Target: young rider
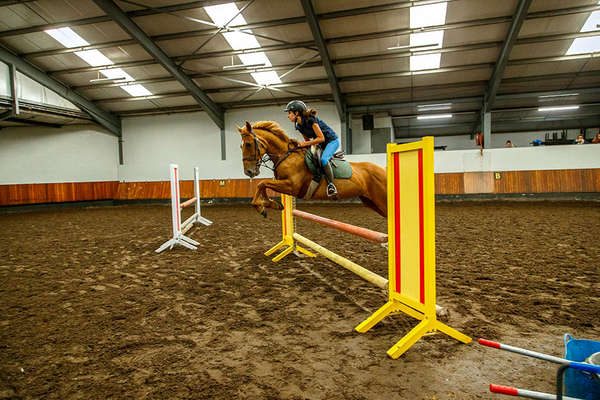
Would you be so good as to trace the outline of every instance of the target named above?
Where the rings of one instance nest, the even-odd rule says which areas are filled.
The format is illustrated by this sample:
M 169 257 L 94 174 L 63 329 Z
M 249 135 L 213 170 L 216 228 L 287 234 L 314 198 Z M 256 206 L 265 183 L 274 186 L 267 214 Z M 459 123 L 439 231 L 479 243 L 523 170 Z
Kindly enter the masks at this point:
M 304 102 L 297 100 L 293 100 L 288 103 L 284 111 L 288 112 L 288 119 L 295 124 L 295 129 L 299 131 L 303 136 L 306 141 L 299 143 L 299 147 L 308 147 L 314 144 L 318 144 L 322 149 L 322 153 L 320 161 L 327 183 L 327 197 L 337 196 L 337 190 L 334 184 L 334 176 L 332 167 L 329 162 L 334 153 L 338 148 L 340 143 L 337 134 L 323 121 L 316 117 L 317 112 L 314 108 L 308 109 Z

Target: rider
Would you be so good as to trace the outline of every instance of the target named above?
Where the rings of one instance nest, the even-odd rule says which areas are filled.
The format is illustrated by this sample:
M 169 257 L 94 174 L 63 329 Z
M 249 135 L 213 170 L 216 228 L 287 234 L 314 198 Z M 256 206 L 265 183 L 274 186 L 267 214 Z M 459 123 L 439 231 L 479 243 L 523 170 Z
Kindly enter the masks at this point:
M 299 131 L 303 136 L 305 141 L 298 144 L 299 147 L 308 147 L 314 144 L 319 144 L 322 149 L 322 153 L 320 162 L 327 181 L 327 196 L 332 197 L 337 195 L 337 190 L 334 183 L 334 176 L 332 167 L 329 161 L 338 148 L 340 143 L 337 134 L 323 121 L 316 117 L 317 112 L 314 108 L 308 109 L 305 103 L 299 100 L 293 100 L 288 103 L 284 110 L 288 113 L 289 120 L 295 124 L 295 129 Z

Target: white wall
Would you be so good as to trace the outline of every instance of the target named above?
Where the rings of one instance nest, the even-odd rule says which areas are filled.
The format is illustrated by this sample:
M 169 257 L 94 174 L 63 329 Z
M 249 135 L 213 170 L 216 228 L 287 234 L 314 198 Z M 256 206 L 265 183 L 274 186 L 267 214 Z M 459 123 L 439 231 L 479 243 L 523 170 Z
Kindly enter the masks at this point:
M 119 180 L 124 181 L 155 181 L 168 180 L 169 174 L 168 163 L 176 163 L 180 165 L 182 179 L 192 179 L 193 167 L 200 166 L 200 179 L 233 179 L 244 178 L 240 147 L 241 139 L 236 126 L 243 126 L 246 120 L 253 122 L 267 120 L 276 121 L 290 136 L 302 140 L 301 135 L 295 131 L 282 106 L 262 107 L 229 110 L 225 115 L 226 160 L 221 160 L 221 147 L 220 130 L 204 112 L 139 117 L 123 119 L 124 165 L 119 166 Z M 322 119 L 339 135 L 341 124 L 333 103 L 308 104 L 318 110 L 318 117 Z M 259 177 L 271 177 L 272 173 L 264 168 Z
M 113 180 L 128 181 L 168 181 L 168 164 L 174 162 L 181 166 L 182 179 L 191 179 L 194 165 L 200 167 L 201 179 L 232 179 L 243 178 L 239 133 L 236 128 L 246 121 L 275 120 L 293 137 L 300 138 L 299 133 L 295 133 L 281 106 L 264 107 L 230 110 L 225 114 L 226 160 L 221 160 L 220 130 L 203 112 L 129 118 L 123 119 L 123 137 L 124 165 L 118 165 L 118 143 L 116 137 L 92 126 L 76 126 L 61 128 L 5 128 L 0 133 L 0 184 L 101 181 Z M 596 168 L 600 168 L 600 145 L 576 145 L 485 149 L 482 156 L 478 149 L 435 151 L 435 169 L 437 173 L 453 172 Z M 319 111 L 319 115 L 339 134 L 341 124 L 332 103 L 313 104 Z M 349 161 L 371 161 L 385 167 L 385 154 L 348 154 Z M 436 145 L 441 145 L 454 138 L 457 144 L 465 137 L 436 138 Z M 361 120 L 353 120 L 354 141 L 360 129 Z M 503 135 L 493 135 L 502 146 L 505 140 Z M 260 177 L 272 177 L 270 170 L 264 169 Z M 386 122 L 376 119 L 377 124 Z
M 0 184 L 19 184 L 42 183 L 109 181 L 117 180 L 118 150 L 118 145 L 116 137 L 92 125 L 79 125 L 62 128 L 31 127 L 7 128 L 0 131 Z

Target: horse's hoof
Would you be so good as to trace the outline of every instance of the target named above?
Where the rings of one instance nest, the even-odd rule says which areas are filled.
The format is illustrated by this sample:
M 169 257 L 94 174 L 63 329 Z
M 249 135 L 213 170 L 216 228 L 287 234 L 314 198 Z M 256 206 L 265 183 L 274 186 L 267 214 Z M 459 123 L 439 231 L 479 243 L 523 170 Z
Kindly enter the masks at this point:
M 262 209 L 264 210 L 260 211 L 260 213 L 265 219 L 267 216 L 267 214 L 266 209 Z

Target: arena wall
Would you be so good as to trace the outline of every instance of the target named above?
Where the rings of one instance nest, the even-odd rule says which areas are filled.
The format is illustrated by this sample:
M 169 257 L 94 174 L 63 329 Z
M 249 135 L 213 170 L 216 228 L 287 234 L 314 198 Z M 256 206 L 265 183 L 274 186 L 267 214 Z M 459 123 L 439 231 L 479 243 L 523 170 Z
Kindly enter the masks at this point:
M 123 141 L 124 163 L 119 166 L 117 138 L 91 125 L 56 128 L 4 128 L 0 137 L 0 205 L 11 205 L 92 200 L 168 199 L 168 163 L 179 163 L 182 174 L 182 197 L 191 196 L 193 166 L 199 166 L 202 180 L 201 193 L 202 198 L 250 198 L 259 180 L 249 180 L 243 174 L 239 147 L 240 139 L 236 127 L 245 121 L 276 120 L 290 134 L 293 128 L 279 106 L 229 110 L 226 114 L 225 143 L 225 160 L 221 160 L 221 132 L 204 113 L 195 113 L 149 116 L 123 119 Z M 600 193 L 600 145 L 491 148 L 482 153 L 478 150 L 435 151 L 436 194 L 569 193 Z M 316 104 L 320 114 L 338 132 L 342 131 L 333 103 Z M 350 154 L 349 161 L 371 161 L 385 167 L 385 154 Z M 264 170 L 261 179 L 273 176 L 269 170 Z M 389 121 L 376 119 L 376 125 L 385 125 Z M 357 145 L 356 137 L 359 133 L 353 132 L 353 148 Z M 366 139 L 358 147 L 371 146 Z M 437 143 L 442 143 L 447 138 L 441 137 Z M 497 138 L 503 143 L 505 134 Z

